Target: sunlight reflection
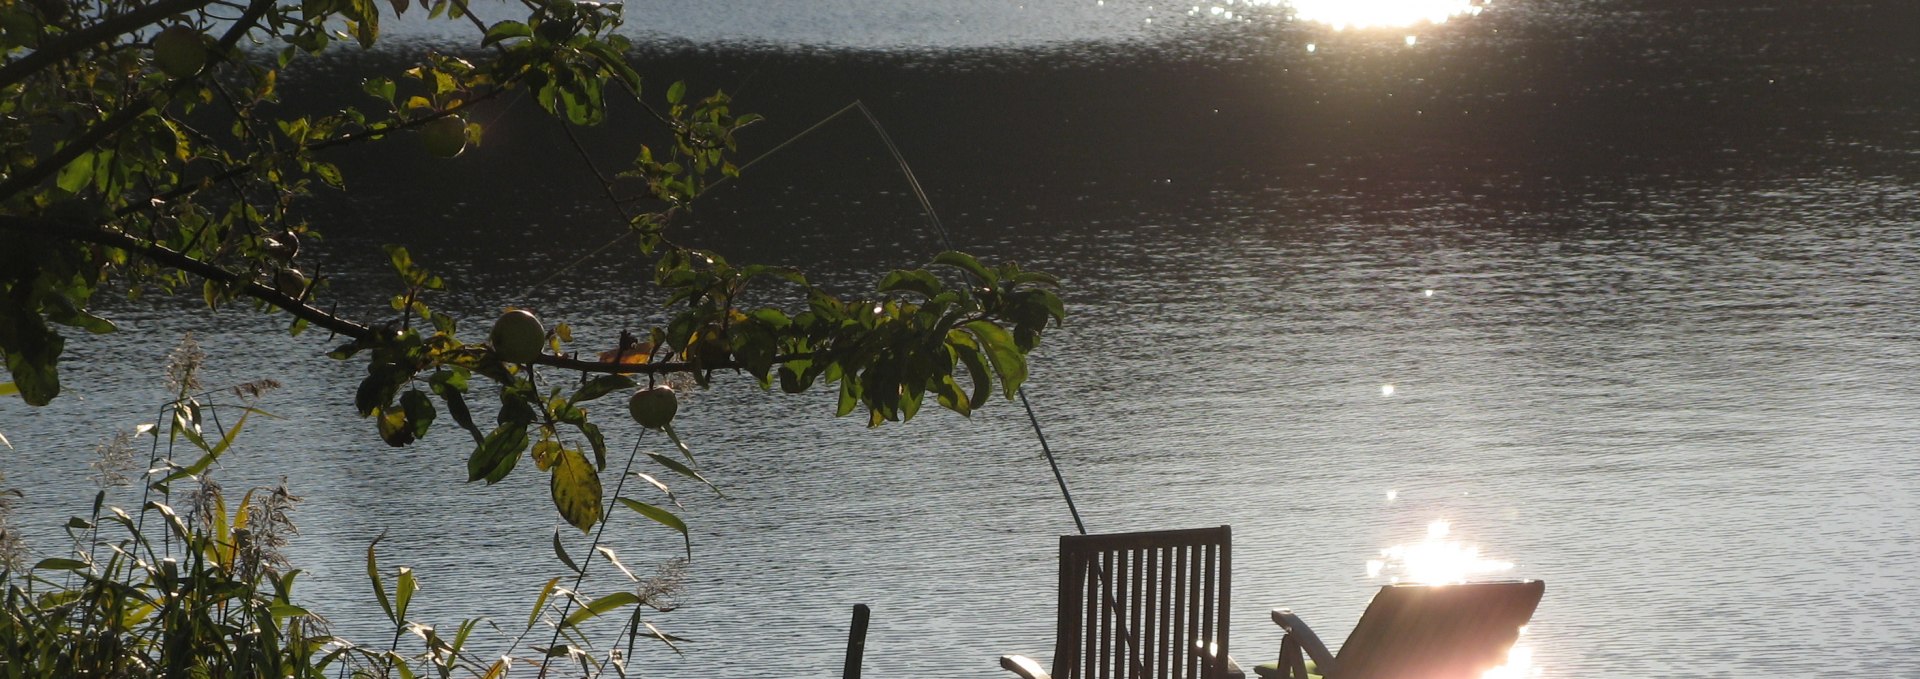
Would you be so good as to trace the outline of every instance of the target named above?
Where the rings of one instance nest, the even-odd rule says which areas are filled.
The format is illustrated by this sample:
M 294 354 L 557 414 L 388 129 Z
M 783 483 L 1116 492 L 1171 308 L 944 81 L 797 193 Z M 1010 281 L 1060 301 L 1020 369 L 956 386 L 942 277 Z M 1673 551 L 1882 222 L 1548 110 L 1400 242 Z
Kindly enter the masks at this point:
M 1408 583 L 1437 585 L 1467 582 L 1472 577 L 1508 571 L 1514 567 L 1513 563 L 1482 558 L 1478 547 L 1447 539 L 1451 529 L 1450 521 L 1437 520 L 1429 524 L 1427 539 L 1417 543 L 1397 545 L 1381 550 L 1381 559 L 1367 561 L 1368 577 L 1388 576 L 1392 583 Z
M 1533 650 L 1525 639 L 1527 628 L 1523 626 L 1520 630 L 1522 638 L 1509 649 L 1506 662 L 1501 666 L 1490 669 L 1481 675 L 1480 679 L 1533 679 L 1544 676 L 1544 669 L 1533 664 Z
M 1361 29 L 1373 27 L 1407 27 L 1424 23 L 1441 24 L 1456 16 L 1478 14 L 1486 4 L 1475 0 L 1263 0 L 1271 4 L 1289 4 L 1298 19 L 1326 24 L 1337 30 L 1352 28 Z
M 1479 576 L 1503 573 L 1514 568 L 1514 563 L 1482 558 L 1478 547 L 1448 539 L 1451 532 L 1451 522 L 1441 519 L 1428 524 L 1426 539 L 1416 543 L 1397 545 L 1381 550 L 1381 558 L 1367 561 L 1366 565 L 1368 577 L 1389 577 L 1392 584 L 1443 585 L 1465 583 Z M 1533 663 L 1533 650 L 1524 638 L 1528 628 L 1521 627 L 1521 639 L 1510 648 L 1505 664 L 1487 671 L 1479 679 L 1535 679 L 1544 676 L 1544 670 Z M 1389 500 L 1394 499 L 1398 492 L 1389 490 Z

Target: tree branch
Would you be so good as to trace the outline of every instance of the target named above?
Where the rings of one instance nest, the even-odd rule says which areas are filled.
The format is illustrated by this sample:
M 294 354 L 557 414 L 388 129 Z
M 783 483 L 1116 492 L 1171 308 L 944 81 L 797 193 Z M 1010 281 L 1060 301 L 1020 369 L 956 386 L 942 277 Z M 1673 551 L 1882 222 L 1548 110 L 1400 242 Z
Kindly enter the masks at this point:
M 205 261 L 119 231 L 102 228 L 79 228 L 49 220 L 0 215 L 0 229 L 85 242 L 123 249 L 156 262 L 182 270 L 205 279 L 237 287 L 240 292 L 282 309 L 314 325 L 354 339 L 366 339 L 374 336 L 374 330 L 368 326 L 343 318 L 300 301 L 273 288 Z
M 531 363 L 591 373 L 601 373 L 662 374 L 695 372 L 696 366 L 689 362 L 636 363 L 617 363 L 582 360 L 568 357 L 542 354 Z M 697 370 L 723 370 L 738 369 L 745 366 L 732 361 L 702 363 Z M 812 354 L 786 354 L 774 356 L 773 363 L 778 364 L 793 360 L 809 358 Z
M 372 339 L 377 332 L 374 328 L 336 315 L 296 299 L 273 288 L 208 262 L 116 230 L 104 228 L 79 228 L 51 220 L 0 215 L 0 230 L 10 230 L 46 237 L 60 238 L 123 249 L 156 262 L 182 270 L 205 279 L 237 287 L 239 292 L 284 310 L 316 326 L 356 340 Z M 542 354 L 531 363 L 591 373 L 665 374 L 712 370 L 738 369 L 744 366 L 732 361 L 703 363 L 697 366 L 690 362 L 620 363 L 581 360 L 576 358 Z M 773 357 L 775 364 L 808 357 L 812 354 L 784 354 Z
M 111 17 L 79 31 L 63 35 L 50 43 L 0 68 L 0 89 L 11 85 L 40 70 L 72 56 L 88 46 L 105 41 L 115 36 L 131 32 L 174 15 L 197 10 L 209 4 L 213 0 L 163 0 L 127 13 Z
M 492 99 L 507 91 L 514 80 L 510 79 L 491 89 L 456 105 L 430 115 L 393 124 L 386 124 L 303 145 L 299 151 L 310 152 L 381 139 L 391 134 L 420 126 L 430 121 L 459 113 L 479 102 Z M 115 211 L 115 216 L 122 217 L 161 206 L 183 197 L 194 194 L 204 186 L 236 178 L 256 170 L 251 164 L 244 163 L 231 166 L 200 179 L 182 183 L 174 188 L 154 195 L 143 201 L 131 202 Z
M 22 191 L 37 185 L 83 154 L 101 144 L 130 125 L 152 108 L 159 94 L 164 91 L 170 97 L 194 84 L 194 78 L 180 78 L 162 89 L 147 92 L 135 99 L 100 123 L 95 125 L 30 168 L 0 183 L 0 200 L 5 200 Z M 252 0 L 247 10 L 221 38 L 215 52 L 224 55 L 273 5 L 273 0 Z

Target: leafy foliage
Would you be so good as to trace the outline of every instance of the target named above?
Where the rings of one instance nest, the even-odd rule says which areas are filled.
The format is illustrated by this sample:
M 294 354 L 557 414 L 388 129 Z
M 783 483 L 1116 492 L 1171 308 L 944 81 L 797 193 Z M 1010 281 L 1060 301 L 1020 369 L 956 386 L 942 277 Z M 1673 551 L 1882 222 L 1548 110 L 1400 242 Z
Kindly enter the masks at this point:
M 250 490 L 233 506 L 209 473 L 219 457 L 234 445 L 243 425 L 203 427 L 210 412 L 237 407 L 246 415 L 270 416 L 249 406 L 215 402 L 206 393 L 186 394 L 162 408 L 163 425 L 142 425 L 137 436 L 154 438 L 157 453 L 145 491 L 152 499 L 136 513 L 105 504 L 106 489 L 95 497 L 90 515 L 70 519 L 64 528 L 75 546 L 70 552 L 29 562 L 13 557 L 0 562 L 0 665 L 8 676 L 191 677 L 501 677 L 515 668 L 542 673 L 556 658 L 578 667 L 569 676 L 627 676 L 626 658 L 636 638 L 677 641 L 645 619 L 643 612 L 672 610 L 679 561 L 669 561 L 654 577 L 636 577 L 607 546 L 595 552 L 626 575 L 622 585 L 596 597 L 553 578 L 535 594 L 533 610 L 522 625 L 505 627 L 479 618 L 463 620 L 445 632 L 411 614 L 422 583 L 412 568 L 386 569 L 380 564 L 377 539 L 366 548 L 365 571 L 373 597 L 392 629 L 392 638 L 359 642 L 334 634 L 321 614 L 300 602 L 293 590 L 302 573 L 280 553 L 286 535 L 297 532 L 291 517 L 300 500 L 283 486 Z M 582 627 L 588 619 L 618 614 L 627 623 L 611 640 L 590 636 Z M 508 636 L 476 653 L 473 633 L 484 624 Z M 0 503 L 0 537 L 7 536 L 8 503 Z M 189 465 L 174 460 L 176 448 L 199 456 Z M 583 571 L 563 550 L 556 534 L 556 550 L 571 569 Z M 675 519 L 665 513 L 652 518 L 672 526 Z M 651 507 L 625 497 L 618 500 L 638 508 Z M 248 397 L 252 384 L 233 390 Z M 552 642 L 534 645 L 547 632 Z M 25 556 L 18 546 L 8 557 Z
M 293 335 L 315 325 L 350 339 L 329 355 L 366 362 L 354 405 L 389 446 L 413 445 L 447 421 L 473 438 L 468 480 L 499 483 L 528 456 L 548 477 L 556 509 L 583 531 L 601 521 L 606 503 L 596 475 L 607 466 L 605 438 L 581 404 L 661 377 L 684 373 L 704 387 L 718 374 L 739 374 L 784 391 L 835 390 L 839 416 L 864 411 L 870 426 L 913 418 L 930 396 L 940 407 L 968 415 L 997 391 L 1010 396 L 1027 377 L 1026 355 L 1064 314 L 1053 278 L 1008 264 L 991 265 L 957 252 L 942 253 L 925 268 L 892 272 L 864 297 L 844 297 L 814 285 L 797 270 L 728 262 L 722 255 L 669 239 L 665 227 L 716 182 L 736 176 L 737 134 L 759 117 L 735 112 L 724 91 L 698 97 L 674 82 L 656 100 L 642 97 L 642 77 L 626 60 L 622 5 L 568 0 L 526 0 L 524 18 L 484 24 L 459 0 L 376 3 L 371 0 L 35 0 L 0 4 L 0 205 L 0 349 L 12 378 L 6 389 L 37 406 L 58 397 L 66 328 L 112 333 L 113 322 L 87 311 L 95 294 L 197 293 L 212 308 L 247 301 L 267 313 L 289 312 Z M 329 148 L 422 136 L 437 155 L 453 155 L 486 136 L 465 114 L 474 104 L 514 91 L 527 92 L 538 106 L 572 126 L 606 122 L 611 98 L 632 99 L 670 142 L 636 149 L 629 169 L 603 180 L 630 233 L 668 299 L 669 321 L 639 333 L 601 361 L 579 360 L 569 327 L 555 323 L 544 352 L 528 363 L 509 363 L 482 341 L 461 339 L 456 319 L 430 306 L 447 285 L 397 244 L 383 252 L 399 279 L 390 318 L 357 320 L 332 314 L 326 277 L 301 272 L 300 246 L 318 235 L 297 208 L 300 195 L 344 188 L 346 179 L 325 154 Z M 387 9 L 471 26 L 479 53 L 427 52 L 409 69 L 363 81 L 369 105 L 307 116 L 279 108 L 287 65 L 343 42 L 373 47 Z M 706 483 L 681 436 L 669 428 L 681 458 L 653 455 L 667 470 Z M 472 412 L 476 375 L 494 384 L 500 406 L 490 422 Z M 748 303 L 764 286 L 778 286 L 805 305 L 790 309 Z M 545 375 L 542 369 L 599 375 L 571 386 Z M 456 119 L 465 145 L 439 137 Z M 614 195 L 623 185 L 637 191 L 634 201 Z

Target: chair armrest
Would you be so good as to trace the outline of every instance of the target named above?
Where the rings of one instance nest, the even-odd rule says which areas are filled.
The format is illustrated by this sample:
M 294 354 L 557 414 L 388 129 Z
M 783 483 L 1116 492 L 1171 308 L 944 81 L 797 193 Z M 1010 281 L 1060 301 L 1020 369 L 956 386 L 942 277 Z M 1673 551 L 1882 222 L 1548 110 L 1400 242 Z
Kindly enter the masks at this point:
M 1243 667 L 1229 654 L 1226 658 L 1226 665 L 1227 679 L 1245 679 L 1246 673 Z
M 1328 674 L 1334 667 L 1334 659 L 1320 638 L 1296 615 L 1290 609 L 1278 608 L 1271 611 L 1272 620 L 1283 629 L 1285 633 L 1298 641 L 1301 647 L 1313 661 L 1322 675 Z
M 1000 664 L 1002 668 L 1013 672 L 1023 679 L 1051 679 L 1050 674 L 1041 667 L 1035 660 L 1023 655 L 1010 655 L 1000 657 Z

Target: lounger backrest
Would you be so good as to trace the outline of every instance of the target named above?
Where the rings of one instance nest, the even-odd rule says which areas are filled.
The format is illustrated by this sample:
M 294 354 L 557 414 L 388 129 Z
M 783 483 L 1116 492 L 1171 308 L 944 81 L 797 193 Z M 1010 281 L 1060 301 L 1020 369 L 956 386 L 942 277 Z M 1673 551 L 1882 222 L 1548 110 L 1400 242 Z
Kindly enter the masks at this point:
M 1389 585 L 1380 590 L 1336 656 L 1335 673 L 1328 679 L 1477 679 L 1487 670 L 1502 664 L 1509 649 L 1531 617 L 1544 593 L 1544 583 L 1536 580 L 1443 585 Z

